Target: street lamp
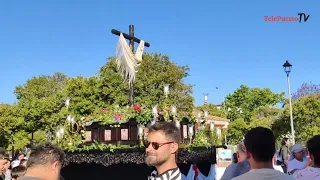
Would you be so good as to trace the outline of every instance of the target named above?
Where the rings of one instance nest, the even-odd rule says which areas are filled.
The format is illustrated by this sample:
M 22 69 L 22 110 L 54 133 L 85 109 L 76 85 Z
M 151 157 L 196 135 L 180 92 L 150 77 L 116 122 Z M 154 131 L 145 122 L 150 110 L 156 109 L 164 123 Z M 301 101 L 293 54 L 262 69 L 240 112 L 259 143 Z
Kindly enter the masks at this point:
M 291 97 L 290 80 L 289 75 L 291 71 L 292 67 L 292 66 L 287 60 L 283 65 L 284 70 L 287 76 L 288 90 L 289 100 L 290 116 L 291 131 L 292 137 L 292 143 L 295 144 L 294 128 L 293 121 L 292 103 Z
M 204 104 L 208 104 L 208 93 L 204 93 Z

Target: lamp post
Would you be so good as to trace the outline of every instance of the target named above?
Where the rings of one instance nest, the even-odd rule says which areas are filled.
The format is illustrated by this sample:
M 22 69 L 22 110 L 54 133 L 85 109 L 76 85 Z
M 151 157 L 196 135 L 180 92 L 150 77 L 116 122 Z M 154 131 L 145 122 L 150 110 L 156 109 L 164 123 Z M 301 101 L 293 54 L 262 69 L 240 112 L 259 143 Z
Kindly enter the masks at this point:
M 205 105 L 208 104 L 208 93 L 204 93 L 204 103 Z
M 289 75 L 291 71 L 292 66 L 287 60 L 283 65 L 284 70 L 287 76 L 288 90 L 289 100 L 290 116 L 291 131 L 292 139 L 292 143 L 295 144 L 295 139 L 294 130 L 293 119 L 292 104 L 291 95 L 290 80 Z

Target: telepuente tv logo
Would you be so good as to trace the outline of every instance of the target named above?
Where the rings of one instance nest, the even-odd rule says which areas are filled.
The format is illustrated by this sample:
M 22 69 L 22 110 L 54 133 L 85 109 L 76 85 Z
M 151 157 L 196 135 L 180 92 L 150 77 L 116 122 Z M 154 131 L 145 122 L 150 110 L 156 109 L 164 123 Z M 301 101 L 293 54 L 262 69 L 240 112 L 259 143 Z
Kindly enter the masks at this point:
M 304 13 L 298 13 L 298 17 L 294 16 L 289 17 L 281 16 L 264 16 L 265 21 L 272 22 L 299 22 L 299 23 L 303 22 L 307 22 L 310 16 L 311 15 L 308 15 Z

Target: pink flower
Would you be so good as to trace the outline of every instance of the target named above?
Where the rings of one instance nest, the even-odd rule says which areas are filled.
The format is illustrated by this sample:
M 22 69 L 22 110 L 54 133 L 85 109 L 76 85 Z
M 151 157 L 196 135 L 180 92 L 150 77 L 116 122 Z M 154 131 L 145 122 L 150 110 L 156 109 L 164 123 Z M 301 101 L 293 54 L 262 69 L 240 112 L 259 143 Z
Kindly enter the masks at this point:
M 120 120 L 123 116 L 123 114 L 116 114 L 114 117 L 115 120 Z

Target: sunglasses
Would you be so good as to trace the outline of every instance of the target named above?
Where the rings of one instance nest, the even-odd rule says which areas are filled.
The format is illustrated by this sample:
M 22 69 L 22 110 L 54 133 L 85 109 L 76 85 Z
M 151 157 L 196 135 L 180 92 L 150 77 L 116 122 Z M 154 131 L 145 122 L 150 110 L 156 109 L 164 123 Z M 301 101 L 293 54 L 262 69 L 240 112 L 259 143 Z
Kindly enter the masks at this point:
M 153 149 L 157 150 L 162 146 L 168 144 L 175 143 L 173 142 L 160 143 L 154 142 L 144 141 L 144 145 L 146 149 L 147 148 L 150 146 L 151 143 L 151 145 L 153 148 Z

